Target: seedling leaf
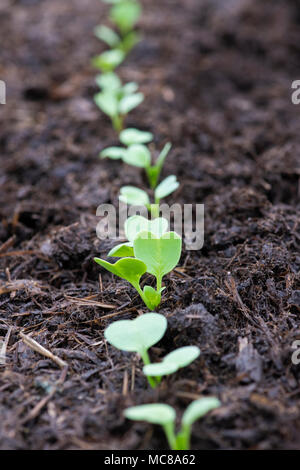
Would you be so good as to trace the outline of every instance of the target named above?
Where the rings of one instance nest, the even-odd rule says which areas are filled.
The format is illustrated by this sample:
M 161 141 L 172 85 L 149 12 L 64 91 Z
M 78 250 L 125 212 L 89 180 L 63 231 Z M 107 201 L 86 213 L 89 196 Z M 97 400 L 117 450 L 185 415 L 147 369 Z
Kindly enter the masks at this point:
M 117 66 L 121 64 L 124 59 L 125 55 L 124 52 L 119 49 L 111 49 L 113 50 L 103 52 L 103 53 L 97 56 L 92 59 L 92 63 L 94 67 L 99 69 L 103 72 L 110 72 L 114 70 Z
M 137 93 L 133 94 L 127 95 L 122 98 L 119 103 L 119 110 L 122 115 L 126 115 L 127 114 L 133 109 L 139 105 L 144 99 L 144 97 L 143 93 Z
M 200 349 L 196 346 L 186 346 L 177 349 L 168 354 L 164 357 L 163 362 L 170 363 L 174 363 L 178 366 L 176 367 L 179 368 L 185 367 L 195 360 L 200 354 Z
M 150 152 L 147 147 L 141 144 L 134 144 L 129 147 L 125 152 L 123 157 L 123 161 L 128 164 L 131 165 L 139 167 L 144 168 L 150 165 L 151 160 L 151 156 Z
M 109 73 L 99 74 L 96 77 L 96 82 L 99 87 L 103 90 L 108 91 L 115 91 L 122 87 L 122 85 L 121 81 L 117 75 L 113 72 L 107 72 Z
M 110 14 L 110 19 L 119 27 L 123 34 L 128 32 L 132 30 L 139 17 L 141 13 L 141 6 L 136 1 L 132 0 L 124 0 L 115 4 L 112 8 Z
M 206 397 L 198 400 L 193 401 L 187 408 L 184 413 L 182 419 L 182 425 L 185 427 L 189 427 L 197 420 L 203 416 L 210 411 L 220 406 L 221 404 L 217 398 L 213 397 Z
M 97 38 L 103 41 L 109 46 L 114 49 L 119 44 L 121 40 L 119 36 L 115 31 L 108 27 L 104 25 L 99 25 L 94 29 L 94 33 Z
M 98 258 L 94 258 L 95 262 L 102 266 L 107 270 L 123 279 L 127 280 L 129 282 L 134 286 L 138 285 L 141 277 L 146 271 L 147 267 L 141 260 L 134 258 L 125 258 L 118 260 L 114 265 L 104 260 Z
M 134 257 L 134 253 L 132 245 L 129 243 L 124 243 L 116 246 L 110 250 L 107 256 L 114 257 L 121 257 L 119 258 L 128 257 Z
M 161 217 L 151 220 L 139 215 L 135 215 L 128 218 L 125 223 L 124 227 L 126 236 L 129 241 L 132 243 L 140 231 L 148 231 L 154 234 L 159 237 L 168 230 L 168 223 L 167 219 Z
M 120 194 L 119 198 L 121 201 L 130 205 L 142 206 L 146 206 L 150 203 L 149 198 L 146 192 L 140 189 L 133 186 L 125 186 L 120 189 Z
M 170 423 L 174 423 L 176 418 L 176 414 L 174 409 L 170 406 L 165 404 L 161 404 L 149 404 L 128 408 L 124 412 L 125 417 L 132 420 L 142 421 L 146 421 L 150 423 L 157 424 L 164 426 Z
M 116 98 L 115 94 L 111 93 L 112 92 L 102 91 L 104 92 L 97 93 L 94 98 L 95 101 L 98 107 L 106 114 L 112 118 L 118 114 L 118 102 Z
M 120 133 L 120 142 L 127 146 L 130 146 L 134 144 L 145 144 L 151 142 L 153 139 L 153 134 L 149 132 L 141 131 L 137 129 L 133 128 L 129 128 L 124 130 Z
M 146 264 L 148 272 L 160 279 L 166 274 L 170 272 L 177 264 L 180 258 L 182 242 L 180 236 L 173 232 L 164 233 L 160 238 L 156 237 L 153 233 L 144 231 L 139 233 L 134 241 L 134 251 L 135 257 L 141 260 Z
M 133 320 L 122 320 L 112 323 L 105 331 L 104 335 L 108 342 L 118 349 L 126 351 L 137 352 L 141 355 L 162 338 L 167 328 L 167 321 L 164 316 L 156 313 L 147 313 Z
M 179 187 L 179 183 L 177 182 L 176 177 L 175 175 L 171 175 L 166 178 L 159 184 L 155 190 L 155 200 L 159 200 L 167 196 L 173 192 Z
M 116 160 L 117 159 L 122 159 L 126 151 L 127 150 L 121 147 L 109 147 L 100 152 L 99 156 L 102 158 L 104 158 L 108 157 L 108 158 Z

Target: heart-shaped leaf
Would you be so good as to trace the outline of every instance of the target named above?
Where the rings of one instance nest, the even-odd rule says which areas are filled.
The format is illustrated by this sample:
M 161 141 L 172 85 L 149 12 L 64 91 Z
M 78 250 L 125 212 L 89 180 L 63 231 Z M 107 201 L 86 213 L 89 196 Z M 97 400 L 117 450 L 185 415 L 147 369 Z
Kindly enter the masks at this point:
M 100 152 L 99 156 L 102 158 L 107 158 L 114 159 L 114 160 L 123 158 L 124 154 L 126 153 L 126 149 L 125 149 L 122 147 L 109 147 Z
M 182 425 L 185 427 L 189 427 L 197 420 L 203 416 L 210 411 L 220 406 L 221 404 L 217 398 L 213 397 L 206 397 L 198 400 L 193 401 L 187 408 L 183 415 L 182 420 Z
M 114 257 L 121 257 L 119 258 L 126 257 L 134 257 L 134 253 L 132 244 L 130 243 L 123 243 L 116 246 L 110 250 L 107 256 Z
M 121 132 L 119 137 L 121 142 L 122 143 L 127 146 L 130 146 L 134 144 L 143 144 L 151 142 L 153 139 L 153 134 L 149 132 L 143 131 L 133 128 L 129 128 L 122 131 Z
M 123 258 L 119 260 L 114 264 L 112 264 L 104 260 L 98 258 L 94 258 L 94 261 L 103 267 L 107 270 L 123 279 L 127 280 L 129 282 L 135 287 L 138 285 L 141 277 L 146 271 L 147 267 L 141 260 L 133 258 Z
M 168 223 L 167 219 L 161 217 L 153 219 L 154 220 L 149 220 L 142 216 L 138 215 L 135 215 L 128 218 L 125 223 L 124 227 L 126 236 L 129 241 L 133 242 L 139 232 L 144 231 L 152 232 L 154 234 L 159 237 L 168 230 Z
M 159 200 L 167 196 L 176 190 L 179 186 L 179 184 L 176 179 L 176 176 L 172 175 L 170 175 L 170 176 L 166 178 L 159 184 L 155 190 L 155 200 Z
M 160 238 L 156 237 L 153 233 L 144 231 L 138 234 L 134 241 L 134 251 L 135 257 L 143 261 L 147 267 L 147 272 L 156 276 L 159 280 L 166 274 L 170 272 L 177 264 L 180 258 L 182 243 L 180 236 L 173 232 L 164 233 Z
M 108 342 L 118 349 L 125 351 L 137 352 L 142 355 L 153 345 L 157 343 L 163 336 L 167 327 L 167 321 L 164 316 L 156 313 L 147 313 L 133 320 L 122 320 L 112 323 L 105 331 L 104 335 Z
M 161 404 L 150 404 L 142 405 L 134 407 L 127 408 L 124 412 L 125 417 L 132 420 L 143 421 L 164 426 L 170 423 L 174 423 L 176 418 L 176 414 L 174 409 L 170 406 L 165 404 Z
M 141 144 L 134 144 L 129 147 L 125 152 L 123 157 L 123 161 L 130 165 L 136 166 L 139 167 L 144 168 L 149 166 L 151 162 L 151 156 L 150 152 L 147 147 Z
M 149 198 L 146 192 L 140 189 L 133 186 L 125 186 L 120 189 L 120 193 L 119 200 L 130 205 L 141 206 L 149 206 L 147 205 L 151 203 L 150 202 Z

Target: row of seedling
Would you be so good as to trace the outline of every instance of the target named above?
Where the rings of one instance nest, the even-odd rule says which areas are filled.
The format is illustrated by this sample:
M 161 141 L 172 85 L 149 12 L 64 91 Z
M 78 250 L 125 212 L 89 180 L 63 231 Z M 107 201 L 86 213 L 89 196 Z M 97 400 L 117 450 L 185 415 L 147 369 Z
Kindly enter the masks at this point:
M 92 64 L 101 72 L 96 76 L 96 82 L 100 89 L 94 98 L 97 105 L 111 120 L 113 128 L 117 133 L 120 144 L 104 149 L 99 157 L 120 160 L 126 164 L 144 169 L 153 195 L 152 203 L 147 192 L 134 186 L 125 186 L 120 189 L 119 199 L 129 205 L 146 207 L 150 215 L 150 220 L 140 215 L 131 216 L 126 220 L 124 228 L 127 241 L 114 247 L 106 256 L 120 258 L 114 263 L 95 257 L 96 262 L 108 271 L 127 281 L 135 288 L 145 305 L 152 313 L 146 313 L 133 320 L 124 320 L 113 322 L 105 331 L 104 336 L 109 343 L 118 349 L 139 354 L 143 362 L 143 372 L 151 387 L 156 388 L 161 382 L 163 377 L 175 373 L 178 369 L 186 367 L 198 358 L 200 351 L 197 346 L 185 346 L 170 352 L 160 362 L 151 363 L 148 349 L 162 339 L 167 328 L 167 319 L 162 315 L 154 312 L 160 304 L 164 290 L 163 278 L 175 268 L 181 256 L 182 244 L 181 238 L 175 231 L 169 231 L 168 221 L 160 215 L 159 205 L 161 200 L 175 191 L 179 185 L 175 175 L 171 175 L 159 182 L 164 163 L 172 145 L 167 142 L 154 162 L 148 146 L 153 140 L 153 133 L 125 127 L 125 121 L 127 114 L 143 102 L 144 96 L 138 89 L 138 85 L 134 82 L 123 84 L 115 69 L 120 65 L 134 46 L 139 42 L 141 37 L 135 28 L 141 13 L 141 6 L 137 0 L 102 0 L 111 4 L 109 16 L 112 27 L 102 25 L 95 27 L 95 35 L 107 44 L 110 49 L 93 58 Z M 134 420 L 142 420 L 162 425 L 171 449 L 182 450 L 189 449 L 191 427 L 194 421 L 220 405 L 218 398 L 206 397 L 192 402 L 184 413 L 180 430 L 176 435 L 175 428 L 176 413 L 174 409 L 168 405 L 157 403 L 127 408 L 124 413 L 127 418 Z M 155 285 L 141 285 L 141 277 L 147 273 L 153 276 Z

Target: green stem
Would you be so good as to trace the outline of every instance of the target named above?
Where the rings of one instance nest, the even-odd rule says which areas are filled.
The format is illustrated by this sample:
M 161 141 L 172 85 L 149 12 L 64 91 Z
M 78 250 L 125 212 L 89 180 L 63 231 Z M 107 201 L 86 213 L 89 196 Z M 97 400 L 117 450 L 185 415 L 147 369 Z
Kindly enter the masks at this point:
M 151 219 L 153 219 L 159 217 L 159 204 L 157 203 L 153 204 L 150 205 L 150 209 Z
M 176 447 L 176 438 L 174 430 L 174 422 L 172 422 L 165 424 L 163 427 L 169 445 L 171 450 L 177 450 Z
M 147 350 L 143 350 L 145 351 L 141 352 L 141 356 L 144 363 L 144 365 L 150 364 L 151 363 L 150 360 Z M 156 388 L 157 384 L 155 378 L 148 376 L 147 377 L 149 383 L 152 388 Z
M 162 287 L 162 276 L 158 276 L 157 279 L 157 292 L 161 292 L 160 291 Z
M 123 130 L 123 117 L 119 115 L 115 115 L 117 116 L 112 117 L 112 121 L 113 127 L 118 134 Z
M 176 449 L 174 450 L 189 450 L 190 448 L 190 439 L 191 431 L 190 427 L 184 426 L 183 425 L 179 433 L 177 434 L 176 439 Z

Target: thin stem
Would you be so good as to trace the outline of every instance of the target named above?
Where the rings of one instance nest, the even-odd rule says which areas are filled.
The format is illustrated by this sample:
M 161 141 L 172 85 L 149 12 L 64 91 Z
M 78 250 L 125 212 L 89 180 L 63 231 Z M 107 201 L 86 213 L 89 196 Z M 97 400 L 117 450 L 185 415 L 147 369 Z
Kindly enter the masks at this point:
M 189 450 L 190 448 L 190 442 L 191 428 L 187 426 L 182 426 L 180 432 L 177 434 L 176 439 L 176 449 L 174 450 Z
M 139 354 L 141 354 L 141 357 L 144 363 L 144 365 L 150 364 L 151 363 L 147 350 L 145 350 Z M 150 385 L 152 388 L 156 388 L 157 384 L 155 378 L 153 378 L 149 376 L 147 376 L 148 381 Z
M 120 133 L 123 129 L 123 117 L 121 115 L 117 115 L 112 118 L 112 123 L 114 128 L 116 132 Z
M 171 422 L 164 425 L 163 428 L 169 444 L 171 450 L 177 450 L 176 447 L 176 438 L 174 430 L 174 422 Z
M 157 279 L 157 292 L 161 292 L 160 291 L 162 287 L 162 276 L 158 276 Z

